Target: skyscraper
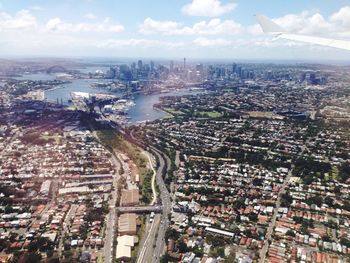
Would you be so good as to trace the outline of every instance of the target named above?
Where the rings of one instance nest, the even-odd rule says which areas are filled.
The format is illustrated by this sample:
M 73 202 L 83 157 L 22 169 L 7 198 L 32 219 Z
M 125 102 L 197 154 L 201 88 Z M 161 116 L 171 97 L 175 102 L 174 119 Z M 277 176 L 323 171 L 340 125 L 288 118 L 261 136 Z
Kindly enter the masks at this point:
M 142 60 L 138 60 L 138 69 L 142 69 L 143 68 L 143 64 Z
M 236 67 L 237 67 L 236 63 L 233 63 L 232 66 L 232 73 L 235 73 L 236 71 Z

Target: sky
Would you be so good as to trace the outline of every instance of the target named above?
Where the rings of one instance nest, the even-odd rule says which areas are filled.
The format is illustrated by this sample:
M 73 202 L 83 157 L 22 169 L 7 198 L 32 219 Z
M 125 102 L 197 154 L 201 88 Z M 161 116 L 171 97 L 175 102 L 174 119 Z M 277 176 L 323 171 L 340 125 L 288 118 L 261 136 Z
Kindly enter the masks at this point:
M 283 40 L 277 40 L 270 36 L 263 34 L 255 19 L 254 14 L 264 14 L 290 32 L 343 39 L 350 39 L 350 0 L 198 0 L 39 0 L 0 0 L 0 57 L 22 56 L 29 57 L 132 57 L 167 58 L 220 59 L 319 60 L 350 60 L 350 52 L 329 48 Z

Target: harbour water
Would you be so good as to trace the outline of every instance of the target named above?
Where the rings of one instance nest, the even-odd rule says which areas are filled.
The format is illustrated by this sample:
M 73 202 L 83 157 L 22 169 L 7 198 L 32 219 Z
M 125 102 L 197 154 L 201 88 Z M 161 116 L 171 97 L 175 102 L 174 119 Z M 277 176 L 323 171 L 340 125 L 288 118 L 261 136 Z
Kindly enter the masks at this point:
M 69 101 L 71 98 L 70 92 L 77 92 L 98 93 L 106 93 L 111 94 L 111 93 L 104 89 L 91 87 L 92 82 L 93 83 L 97 81 L 93 79 L 74 79 L 69 83 L 62 85 L 62 86 L 55 89 L 45 91 L 45 95 L 46 99 L 50 101 L 54 101 L 58 100 L 63 102 L 64 105 L 69 105 Z
M 135 105 L 128 110 L 129 121 L 133 124 L 140 122 L 147 121 L 151 121 L 165 117 L 166 113 L 153 108 L 153 105 L 158 102 L 160 97 L 165 96 L 178 96 L 190 94 L 197 94 L 203 91 L 191 91 L 189 88 L 184 90 L 173 91 L 166 93 L 154 94 L 146 95 L 142 94 L 134 95 L 133 98 Z M 69 101 L 71 98 L 71 92 L 103 93 L 113 94 L 117 96 L 123 94 L 116 92 L 111 92 L 103 88 L 99 88 L 91 87 L 91 84 L 99 80 L 93 79 L 74 79 L 69 83 L 65 84 L 60 87 L 50 90 L 45 91 L 45 98 L 50 101 L 54 102 L 58 101 L 63 103 L 65 105 L 69 105 Z M 57 76 L 43 73 L 35 74 L 25 75 L 21 77 L 17 77 L 17 79 L 46 80 L 53 80 Z
M 146 95 L 141 94 L 134 96 L 134 100 L 135 106 L 128 111 L 128 115 L 131 119 L 129 120 L 133 123 L 140 122 L 150 120 L 148 121 L 152 121 L 157 119 L 164 118 L 167 114 L 164 112 L 153 108 L 153 105 L 159 102 L 160 97 L 165 96 L 178 96 L 192 94 L 198 94 L 198 91 L 191 91 L 188 89 L 185 90 L 173 91 L 166 93 Z
M 22 80 L 30 80 L 37 81 L 41 80 L 43 81 L 54 80 L 56 77 L 56 75 L 43 73 L 39 73 L 35 74 L 25 74 L 21 76 L 15 77 L 15 79 Z

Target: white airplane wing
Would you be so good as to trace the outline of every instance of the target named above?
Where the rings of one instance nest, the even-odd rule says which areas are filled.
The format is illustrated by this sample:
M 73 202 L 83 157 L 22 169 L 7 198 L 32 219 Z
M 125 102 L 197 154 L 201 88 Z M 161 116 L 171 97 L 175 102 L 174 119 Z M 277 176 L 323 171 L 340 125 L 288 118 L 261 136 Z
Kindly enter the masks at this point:
M 295 34 L 288 33 L 284 30 L 278 25 L 265 16 L 261 15 L 256 15 L 257 19 L 264 33 L 270 34 L 280 38 L 314 44 L 332 47 L 346 50 L 350 50 L 350 41 L 344 40 L 339 40 L 328 38 L 319 37 L 303 35 Z

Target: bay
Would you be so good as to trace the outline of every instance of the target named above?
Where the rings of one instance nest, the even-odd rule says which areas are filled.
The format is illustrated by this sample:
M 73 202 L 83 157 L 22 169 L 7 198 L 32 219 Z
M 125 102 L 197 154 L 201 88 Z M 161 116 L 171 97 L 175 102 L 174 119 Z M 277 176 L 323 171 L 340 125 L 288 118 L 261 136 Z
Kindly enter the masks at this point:
M 137 94 L 133 95 L 134 106 L 130 108 L 127 112 L 131 124 L 147 121 L 151 121 L 163 118 L 168 115 L 164 112 L 154 108 L 153 105 L 159 102 L 161 96 L 172 96 L 193 95 L 203 93 L 203 91 L 193 91 L 189 89 L 182 89 L 166 92 L 167 93 L 149 94 Z M 71 93 L 74 92 L 101 93 L 112 94 L 118 96 L 122 96 L 122 93 L 112 92 L 105 89 L 92 87 L 91 84 L 102 81 L 98 79 L 73 79 L 71 82 L 50 90 L 45 90 L 45 98 L 49 101 L 62 103 L 67 106 L 70 105 Z M 25 80 L 25 79 L 34 80 L 53 80 L 57 77 L 53 74 L 39 73 L 37 74 L 27 74 L 20 77 L 16 77 L 16 79 Z M 90 67 L 84 70 L 86 72 L 93 72 L 98 69 L 103 70 L 106 68 L 96 66 L 98 67 Z

